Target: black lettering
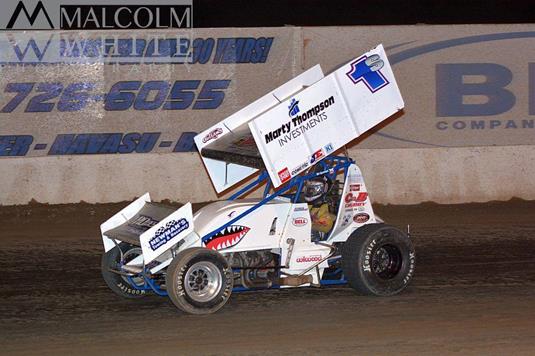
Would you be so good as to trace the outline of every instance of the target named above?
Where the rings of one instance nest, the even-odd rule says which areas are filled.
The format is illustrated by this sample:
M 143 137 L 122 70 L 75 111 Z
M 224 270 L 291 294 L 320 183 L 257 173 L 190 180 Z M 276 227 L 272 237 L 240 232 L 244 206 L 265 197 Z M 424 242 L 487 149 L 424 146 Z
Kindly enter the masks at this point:
M 265 138 L 266 144 L 272 141 L 273 139 L 274 141 L 273 132 L 268 133 L 270 134 L 265 134 Z
M 28 12 L 23 2 L 24 1 L 19 1 L 12 16 L 11 17 L 5 29 L 12 29 L 21 11 L 24 13 L 29 22 L 32 27 L 41 10 L 45 16 L 48 23 L 51 29 L 55 29 L 48 14 L 43 5 L 42 1 L 38 1 L 38 2 L 31 15 Z

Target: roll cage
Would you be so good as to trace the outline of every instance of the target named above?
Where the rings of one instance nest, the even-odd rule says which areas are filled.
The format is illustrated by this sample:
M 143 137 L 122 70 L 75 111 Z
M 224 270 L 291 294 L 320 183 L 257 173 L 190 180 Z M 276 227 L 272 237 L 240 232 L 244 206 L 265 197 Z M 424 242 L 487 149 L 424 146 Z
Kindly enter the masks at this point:
M 322 169 L 312 173 L 305 173 L 294 177 L 287 183 L 272 193 L 270 193 L 272 186 L 269 176 L 266 170 L 261 171 L 256 179 L 229 197 L 228 200 L 235 200 L 248 193 L 254 189 L 266 183 L 264 190 L 263 197 L 258 203 L 253 206 L 229 221 L 225 224 L 213 230 L 202 237 L 202 241 L 206 242 L 214 235 L 237 222 L 244 217 L 253 212 L 270 201 L 296 188 L 295 192 L 286 197 L 293 203 L 298 203 L 305 181 L 321 176 L 326 176 L 334 182 L 340 170 L 343 170 L 344 178 L 347 176 L 348 168 L 356 162 L 349 157 L 339 156 L 329 156 L 316 164 Z

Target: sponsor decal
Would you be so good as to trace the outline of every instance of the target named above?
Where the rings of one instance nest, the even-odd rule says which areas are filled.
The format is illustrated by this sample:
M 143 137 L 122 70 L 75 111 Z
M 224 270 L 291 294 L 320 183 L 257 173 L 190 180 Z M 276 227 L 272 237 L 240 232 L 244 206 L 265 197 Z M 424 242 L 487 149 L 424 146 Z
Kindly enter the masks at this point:
M 355 223 L 362 224 L 368 221 L 370 218 L 369 214 L 365 213 L 357 213 L 353 218 L 353 220 Z
M 328 118 L 324 112 L 327 108 L 335 103 L 334 95 L 330 97 L 325 99 L 303 113 L 295 116 L 290 120 L 274 130 L 265 134 L 265 143 L 268 144 L 273 141 L 277 141 L 281 147 L 293 139 L 298 137 Z
M 389 84 L 388 80 L 385 77 L 380 70 L 384 65 L 384 61 L 380 59 L 379 55 L 374 54 L 370 56 L 362 56 L 351 64 L 351 69 L 346 74 L 348 77 L 355 85 L 360 82 L 363 82 L 370 91 L 374 93 Z
M 356 195 L 350 192 L 348 194 L 347 192 L 345 199 L 344 198 L 345 204 L 345 208 L 352 208 L 365 205 L 365 201 L 366 201 L 368 197 L 368 193 L 364 192 L 360 192 Z
M 203 138 L 202 142 L 205 143 L 211 140 L 215 139 L 219 138 L 217 137 L 223 133 L 223 130 L 220 128 L 216 128 L 210 132 Z
M 307 161 L 297 166 L 299 167 L 294 168 L 291 172 L 291 176 L 294 176 L 307 168 L 309 165 L 308 161 Z
M 331 153 L 334 149 L 333 145 L 331 144 L 333 143 L 330 143 L 325 146 L 324 147 L 325 153 L 327 154 Z
M 145 231 L 149 229 L 153 226 L 160 222 L 156 220 L 149 216 L 144 215 L 140 214 L 135 219 L 128 222 L 128 226 L 129 226 L 137 230 Z
M 315 262 L 319 262 L 322 260 L 322 256 L 320 255 L 314 255 L 312 256 L 302 256 L 297 258 L 296 261 L 298 263 L 306 263 Z
M 310 159 L 310 164 L 312 164 L 317 161 L 318 161 L 322 158 L 326 156 L 325 155 L 322 149 L 319 150 L 313 153 Z
M 287 181 L 291 178 L 291 175 L 288 169 L 289 168 L 284 168 L 284 169 L 278 172 L 279 180 L 280 178 L 281 183 L 285 183 Z
M 341 227 L 345 227 L 346 226 L 350 223 L 352 215 L 350 212 L 349 214 L 345 214 L 343 217 Z
M 308 208 L 306 207 L 296 207 L 294 210 L 294 212 L 304 211 L 308 211 Z
M 292 219 L 294 220 L 292 221 L 293 225 L 297 227 L 301 227 L 307 225 L 308 221 L 308 219 L 304 217 L 297 217 Z
M 217 233 L 208 239 L 205 244 L 208 249 L 219 250 L 226 249 L 237 245 L 245 236 L 250 230 L 250 228 L 245 226 L 237 225 L 231 225 Z
M 346 209 L 355 208 L 361 207 L 365 205 L 365 202 L 349 202 L 351 203 L 346 203 L 345 206 Z
M 289 109 L 289 113 L 287 114 L 291 117 L 294 116 L 300 112 L 300 110 L 298 106 L 299 102 L 294 98 L 292 98 L 288 107 Z
M 368 193 L 366 192 L 360 192 L 356 195 L 350 192 L 346 194 L 345 201 L 346 203 L 355 202 L 362 202 L 366 201 L 368 197 Z
M 154 251 L 167 243 L 172 239 L 185 230 L 189 228 L 190 224 L 186 219 L 182 218 L 178 220 L 172 220 L 165 224 L 165 226 L 158 229 L 153 237 L 149 241 L 150 248 Z
M 360 191 L 361 187 L 361 184 L 350 184 L 350 191 L 352 192 L 356 191 Z

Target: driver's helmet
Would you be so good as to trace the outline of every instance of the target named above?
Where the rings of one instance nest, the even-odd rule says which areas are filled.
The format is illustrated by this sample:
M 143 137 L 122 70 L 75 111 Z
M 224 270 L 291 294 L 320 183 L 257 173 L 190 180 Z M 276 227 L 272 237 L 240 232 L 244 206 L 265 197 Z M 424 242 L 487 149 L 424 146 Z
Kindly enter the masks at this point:
M 311 203 L 322 201 L 324 196 L 329 190 L 329 182 L 328 178 L 324 177 L 317 177 L 312 179 L 305 182 L 304 193 L 304 198 L 306 202 Z

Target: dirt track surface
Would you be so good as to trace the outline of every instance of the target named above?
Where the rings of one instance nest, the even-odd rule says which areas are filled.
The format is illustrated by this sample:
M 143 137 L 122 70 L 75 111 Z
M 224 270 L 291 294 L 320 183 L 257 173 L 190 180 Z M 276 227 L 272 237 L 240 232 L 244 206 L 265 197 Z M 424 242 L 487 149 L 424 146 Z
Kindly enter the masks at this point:
M 7 354 L 226 354 L 388 354 L 535 354 L 535 202 L 514 201 L 505 203 L 459 205 L 379 206 L 375 210 L 391 223 L 403 227 L 409 222 L 417 253 L 416 275 L 413 282 L 403 294 L 388 298 L 362 297 L 345 287 L 257 292 L 234 294 L 228 304 L 217 314 L 199 317 L 181 313 L 165 298 L 152 296 L 139 300 L 126 300 L 116 296 L 105 286 L 99 271 L 101 248 L 98 226 L 104 220 L 126 204 L 53 206 L 39 205 L 0 208 L 0 228 L 2 288 L 0 292 L 0 354 Z

